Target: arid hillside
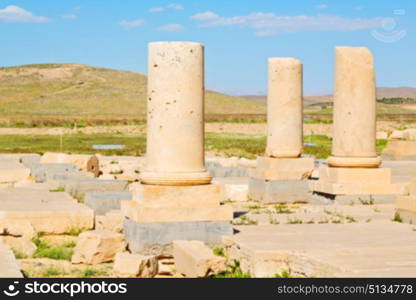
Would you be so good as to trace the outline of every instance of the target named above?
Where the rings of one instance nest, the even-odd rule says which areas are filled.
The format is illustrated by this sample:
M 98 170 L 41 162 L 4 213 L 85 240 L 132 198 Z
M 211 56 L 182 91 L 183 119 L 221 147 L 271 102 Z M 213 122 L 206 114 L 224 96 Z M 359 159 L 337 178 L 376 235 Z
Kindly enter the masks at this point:
M 0 113 L 2 119 L 11 119 L 18 121 L 25 122 L 29 119 L 80 119 L 84 120 L 93 119 L 143 119 L 146 111 L 146 91 L 147 77 L 142 74 L 131 72 L 100 68 L 76 64 L 40 64 L 0 68 Z M 257 114 L 265 112 L 265 105 L 212 91 L 206 91 L 206 116 L 228 114 Z

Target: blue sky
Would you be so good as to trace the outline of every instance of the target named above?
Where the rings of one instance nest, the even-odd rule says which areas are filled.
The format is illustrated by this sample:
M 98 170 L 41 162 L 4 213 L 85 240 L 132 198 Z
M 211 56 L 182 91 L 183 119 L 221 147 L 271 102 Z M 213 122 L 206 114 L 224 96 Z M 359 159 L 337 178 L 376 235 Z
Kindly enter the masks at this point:
M 57 62 L 61 63 L 70 62 L 146 73 L 147 45 L 150 41 L 172 40 L 197 41 L 206 45 L 206 84 L 208 88 L 234 94 L 263 94 L 267 87 L 267 57 L 296 57 L 304 62 L 304 84 L 305 94 L 326 94 L 332 91 L 334 46 L 368 46 L 375 55 L 378 86 L 416 86 L 416 57 L 415 53 L 416 1 L 410 0 L 389 1 L 385 0 L 293 0 L 289 1 L 273 0 L 239 1 L 221 0 L 180 0 L 174 1 L 102 0 L 0 0 L 0 67 L 34 63 Z

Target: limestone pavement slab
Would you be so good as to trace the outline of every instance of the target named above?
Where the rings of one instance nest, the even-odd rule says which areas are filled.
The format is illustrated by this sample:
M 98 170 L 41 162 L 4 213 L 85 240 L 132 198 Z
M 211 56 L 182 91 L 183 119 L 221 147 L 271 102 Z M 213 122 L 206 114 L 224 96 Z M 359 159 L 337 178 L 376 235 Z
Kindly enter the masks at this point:
M 284 270 L 290 269 L 293 276 L 320 277 L 416 277 L 416 237 L 412 226 L 388 221 L 346 224 L 288 225 L 278 225 L 240 226 L 235 228 L 240 231 L 236 235 L 222 238 L 228 247 L 228 252 L 231 259 L 238 259 L 243 270 L 248 271 L 255 277 L 270 277 Z

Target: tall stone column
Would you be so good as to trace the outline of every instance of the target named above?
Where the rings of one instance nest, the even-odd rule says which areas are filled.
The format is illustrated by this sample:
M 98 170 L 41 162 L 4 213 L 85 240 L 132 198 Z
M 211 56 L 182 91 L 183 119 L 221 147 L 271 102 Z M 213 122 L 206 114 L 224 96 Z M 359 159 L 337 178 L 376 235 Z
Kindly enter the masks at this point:
M 162 185 L 190 185 L 207 184 L 211 182 L 211 178 L 205 168 L 204 153 L 204 48 L 202 44 L 191 42 L 156 42 L 149 44 L 148 68 L 147 129 L 147 165 L 141 177 L 141 182 L 145 184 Z
M 303 99 L 303 72 L 302 64 L 299 60 L 292 58 L 269 58 L 269 79 L 267 107 L 267 141 L 266 156 L 277 158 L 295 158 L 301 155 L 303 147 L 303 107 L 302 103 Z
M 257 164 L 256 169 L 250 171 L 249 190 L 249 198 L 263 203 L 304 202 L 309 202 L 310 195 L 307 182 L 314 168 L 314 159 L 310 157 L 301 157 L 303 149 L 303 69 L 302 62 L 293 58 L 269 58 L 269 62 L 268 79 L 269 77 L 267 108 L 267 144 L 265 156 L 257 158 Z
M 327 159 L 328 166 L 321 165 L 319 169 L 319 180 L 311 182 L 311 190 L 325 198 L 326 204 L 328 200 L 327 195 L 330 195 L 330 201 L 336 201 L 354 203 L 362 203 L 366 201 L 370 203 L 378 203 L 379 199 L 385 201 L 384 195 L 393 195 L 398 192 L 398 187 L 391 182 L 391 170 L 387 168 L 379 168 L 381 160 L 376 153 L 376 88 L 373 56 L 367 48 L 359 47 L 337 47 L 335 53 L 335 81 L 333 139 L 332 156 Z M 377 198 L 382 194 L 383 198 Z
M 367 48 L 361 47 L 337 47 L 335 53 L 336 57 L 335 78 L 335 85 L 333 127 L 333 141 L 332 156 L 328 160 L 328 166 L 337 167 L 373 168 L 380 166 L 381 160 L 376 153 L 376 92 L 375 75 L 373 57 L 371 53 Z

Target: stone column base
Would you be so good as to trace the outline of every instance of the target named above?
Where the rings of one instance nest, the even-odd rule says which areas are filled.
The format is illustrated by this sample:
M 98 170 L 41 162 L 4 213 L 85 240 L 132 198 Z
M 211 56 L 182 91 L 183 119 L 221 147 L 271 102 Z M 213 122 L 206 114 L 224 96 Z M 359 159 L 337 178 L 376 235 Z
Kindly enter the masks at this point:
M 281 180 L 267 181 L 262 179 L 250 178 L 249 183 L 249 191 L 248 198 L 251 200 L 260 202 L 265 204 L 280 203 L 307 203 L 311 202 L 312 194 L 309 190 L 308 185 L 308 181 L 304 180 Z
M 330 167 L 339 168 L 377 168 L 381 165 L 381 161 L 382 162 L 380 157 L 344 157 L 330 156 L 327 160 L 327 162 Z
M 201 240 L 207 242 L 220 242 L 221 235 L 232 234 L 232 229 L 233 209 L 231 205 L 221 205 L 222 196 L 221 191 L 221 186 L 214 184 L 187 186 L 169 186 L 147 185 L 139 183 L 133 183 L 130 188 L 133 200 L 127 200 L 121 201 L 121 211 L 128 218 L 124 226 L 125 234 L 130 246 L 134 251 L 138 252 L 153 245 L 164 245 L 169 244 L 174 240 Z
M 151 254 L 158 254 L 169 253 L 169 245 L 175 240 L 199 240 L 209 244 L 221 244 L 221 236 L 229 236 L 233 234 L 232 224 L 228 221 L 215 221 L 179 222 L 164 222 L 146 223 L 136 222 L 127 218 L 124 223 L 124 233 L 129 245 L 129 249 L 133 252 L 138 253 L 142 253 L 157 252 Z
M 319 169 L 319 180 L 315 181 L 310 181 L 310 188 L 312 192 L 333 195 L 386 195 L 399 193 L 399 189 L 397 185 L 391 183 L 391 169 L 385 168 L 333 168 L 325 166 L 321 166 Z
M 301 180 L 309 178 L 314 168 L 314 158 L 301 157 L 299 158 L 279 158 L 261 157 L 257 157 L 257 167 L 250 172 L 250 177 L 253 178 L 273 181 L 276 180 Z

